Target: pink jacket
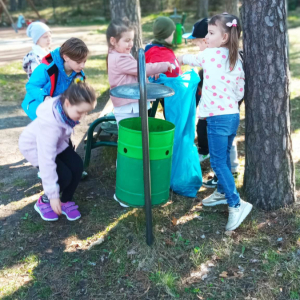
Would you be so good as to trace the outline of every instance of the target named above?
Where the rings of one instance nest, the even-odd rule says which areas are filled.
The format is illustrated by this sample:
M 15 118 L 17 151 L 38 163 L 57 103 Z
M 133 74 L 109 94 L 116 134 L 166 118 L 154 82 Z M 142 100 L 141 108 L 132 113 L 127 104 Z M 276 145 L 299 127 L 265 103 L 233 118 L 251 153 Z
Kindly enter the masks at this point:
M 58 112 L 55 107 L 59 97 L 57 97 L 46 101 L 39 105 L 36 112 L 37 118 L 28 125 L 21 134 L 19 138 L 19 149 L 26 159 L 34 166 L 39 167 L 43 188 L 45 193 L 49 199 L 59 198 L 59 193 L 58 176 L 56 170 L 57 166 L 55 161 L 58 154 L 64 151 L 69 145 L 69 140 L 73 130 L 70 126 L 62 122 Z
M 137 73 L 138 72 L 137 63 L 136 59 L 130 54 L 120 53 L 114 50 L 110 49 L 108 56 L 108 76 L 110 87 L 111 89 L 118 86 L 126 84 L 134 83 L 138 82 Z M 165 73 L 168 69 L 169 62 L 162 62 L 158 63 L 150 63 L 146 64 L 146 75 L 149 76 L 154 75 L 160 73 Z M 134 102 L 139 101 L 134 99 L 129 99 L 119 98 L 111 96 L 114 107 L 124 106 L 125 105 Z

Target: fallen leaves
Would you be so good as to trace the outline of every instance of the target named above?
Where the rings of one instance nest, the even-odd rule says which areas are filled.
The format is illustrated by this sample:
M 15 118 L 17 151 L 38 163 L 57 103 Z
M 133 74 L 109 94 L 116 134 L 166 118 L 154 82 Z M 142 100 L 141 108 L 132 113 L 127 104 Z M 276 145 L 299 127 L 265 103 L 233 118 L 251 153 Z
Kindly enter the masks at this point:
M 175 246 L 175 244 L 172 240 L 168 239 L 166 239 L 165 242 L 166 245 L 171 246 Z
M 191 272 L 189 277 L 188 277 L 183 280 L 183 284 L 191 284 L 201 281 L 205 280 L 208 276 L 208 275 L 211 270 L 211 268 L 215 267 L 215 265 L 214 261 L 219 259 L 220 258 L 215 255 L 213 255 L 212 258 L 204 263 L 202 263 L 198 269 Z
M 220 278 L 229 278 L 227 279 L 242 278 L 243 276 L 243 272 L 239 271 L 238 272 L 231 270 L 227 271 L 224 271 L 221 273 L 219 275 Z
M 173 226 L 176 226 L 177 224 L 178 219 L 173 216 L 172 218 L 172 222 Z
M 234 233 L 234 231 L 225 231 L 225 235 L 231 237 Z
M 93 247 L 97 245 L 99 245 L 103 243 L 105 239 L 103 238 L 105 237 L 102 237 L 100 238 L 91 244 L 88 248 L 89 251 L 92 247 Z

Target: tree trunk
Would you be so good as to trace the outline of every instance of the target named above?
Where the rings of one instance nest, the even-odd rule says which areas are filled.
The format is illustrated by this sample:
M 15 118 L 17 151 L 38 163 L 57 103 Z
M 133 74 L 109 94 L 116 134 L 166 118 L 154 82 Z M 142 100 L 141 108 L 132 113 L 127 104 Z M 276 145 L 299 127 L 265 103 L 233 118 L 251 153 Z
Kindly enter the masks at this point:
M 208 16 L 208 10 L 209 4 L 209 0 L 203 0 L 203 10 L 202 14 L 203 18 L 207 18 Z
M 17 4 L 16 0 L 10 0 L 10 11 L 13 12 L 17 10 Z
M 245 96 L 246 119 L 245 150 L 246 158 L 245 165 L 244 188 L 248 201 L 265 210 L 272 210 L 292 204 L 295 200 L 295 177 L 292 156 L 292 147 L 290 127 L 289 73 L 288 69 L 287 38 L 287 29 L 286 22 L 287 14 L 284 0 L 248 0 L 243 2 L 242 11 L 244 32 L 243 36 L 245 79 L 246 77 Z
M 239 9 L 238 4 L 239 6 L 239 0 L 224 0 L 224 12 L 228 12 L 227 13 L 235 15 L 235 16 L 239 17 Z
M 197 0 L 197 12 L 196 16 L 199 20 L 201 18 L 202 12 L 202 0 Z
M 208 10 L 209 0 L 198 0 L 197 3 L 197 14 L 196 16 L 198 19 L 203 18 L 207 18 L 208 16 Z
M 117 0 L 110 0 L 111 19 L 121 18 L 126 17 L 130 20 L 135 27 L 135 33 L 134 44 L 132 49 L 131 52 L 134 57 L 137 58 L 138 49 L 142 47 L 143 43 L 142 42 L 142 34 L 141 21 L 140 4 L 139 0 L 125 0 L 121 1 Z
M 18 8 L 20 11 L 23 7 L 23 0 L 18 0 Z

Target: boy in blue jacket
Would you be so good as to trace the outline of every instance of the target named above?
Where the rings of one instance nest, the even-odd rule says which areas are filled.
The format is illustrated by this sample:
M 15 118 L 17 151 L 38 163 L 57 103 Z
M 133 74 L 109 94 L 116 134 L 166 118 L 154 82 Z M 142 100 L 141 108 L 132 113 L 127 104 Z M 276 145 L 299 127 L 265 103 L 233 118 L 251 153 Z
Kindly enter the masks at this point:
M 82 80 L 84 80 L 85 76 L 83 71 L 89 50 L 83 41 L 77 38 L 69 38 L 62 46 L 57 48 L 42 59 L 42 63 L 35 69 L 26 85 L 26 95 L 21 105 L 27 115 L 33 120 L 36 118 L 36 110 L 39 105 L 50 97 L 54 97 L 60 95 L 67 89 L 74 79 L 78 77 Z

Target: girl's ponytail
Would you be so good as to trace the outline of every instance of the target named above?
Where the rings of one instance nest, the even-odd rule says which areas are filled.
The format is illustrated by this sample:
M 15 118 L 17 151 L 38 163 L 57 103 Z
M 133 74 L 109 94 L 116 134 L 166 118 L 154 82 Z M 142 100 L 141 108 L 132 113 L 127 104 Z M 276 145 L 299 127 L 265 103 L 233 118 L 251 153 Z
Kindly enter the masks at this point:
M 236 16 L 225 13 L 224 14 L 216 15 L 211 18 L 209 22 L 209 25 L 213 25 L 221 27 L 224 33 L 225 33 L 229 36 L 228 37 L 227 41 L 221 46 L 228 48 L 229 52 L 229 58 L 228 56 L 230 68 L 231 72 L 234 68 L 238 59 L 239 37 L 240 39 L 241 31 L 241 27 L 239 19 Z
M 229 59 L 230 69 L 231 70 L 233 70 L 235 66 L 238 59 L 238 56 L 239 40 L 237 27 L 233 26 L 232 26 L 230 30 L 230 34 L 228 38 Z

